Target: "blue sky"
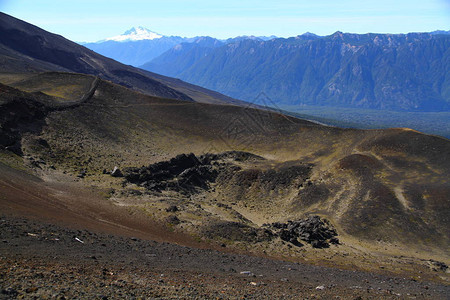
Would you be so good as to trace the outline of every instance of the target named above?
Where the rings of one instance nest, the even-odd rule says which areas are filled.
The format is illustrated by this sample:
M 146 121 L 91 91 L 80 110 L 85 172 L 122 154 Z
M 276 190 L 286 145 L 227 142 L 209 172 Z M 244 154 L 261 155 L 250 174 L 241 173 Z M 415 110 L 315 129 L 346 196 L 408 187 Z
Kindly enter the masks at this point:
M 381 33 L 399 33 L 433 31 L 438 29 L 450 31 L 450 0 L 307 0 L 283 0 L 279 1 L 233 0 L 222 1 L 202 0 L 198 1 L 182 0 L 165 0 L 159 1 L 131 0 L 125 1 L 107 0 L 0 0 L 0 11 L 31 23 L 52 32 L 60 34 L 74 41 L 95 41 L 120 34 L 134 26 L 143 26 L 161 34 L 187 36 L 207 35 L 219 38 L 225 38 L 243 35 L 274 35 L 282 37 L 296 36 L 305 32 L 311 32 L 321 35 L 327 35 L 338 31 L 360 33 L 374 32 Z

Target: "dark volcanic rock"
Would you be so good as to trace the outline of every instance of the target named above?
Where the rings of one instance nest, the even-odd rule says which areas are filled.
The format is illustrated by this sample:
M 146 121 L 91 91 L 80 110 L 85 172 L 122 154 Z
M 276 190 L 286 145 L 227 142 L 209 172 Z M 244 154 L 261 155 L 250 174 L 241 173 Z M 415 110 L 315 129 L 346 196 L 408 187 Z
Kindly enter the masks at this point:
M 164 161 L 149 165 L 148 167 L 134 168 L 129 168 L 125 169 L 125 176 L 126 180 L 132 183 L 143 185 L 150 186 L 152 182 L 156 182 L 168 180 L 174 178 L 187 169 L 200 165 L 200 163 L 195 155 L 191 153 L 187 155 L 185 154 L 181 154 L 173 158 L 169 161 Z
M 2 290 L 2 294 L 10 296 L 15 297 L 18 295 L 18 292 L 14 289 L 10 287 L 7 288 Z
M 437 270 L 445 272 L 447 271 L 448 267 L 444 262 L 437 261 L 433 260 L 430 260 L 431 263 L 436 269 Z
M 197 157 L 192 153 L 189 154 L 182 154 L 178 155 L 170 160 L 169 162 L 165 162 L 159 163 L 163 166 L 166 166 L 167 170 L 170 174 L 174 175 L 178 175 L 187 169 L 195 167 L 201 164 Z M 156 169 L 158 167 L 156 163 L 155 165 Z
M 181 187 L 188 188 L 193 187 L 199 187 L 205 189 L 208 187 L 208 182 L 213 182 L 216 178 L 219 172 L 211 166 L 207 165 L 203 165 L 187 169 L 180 174 L 177 178 L 179 183 Z
M 166 218 L 167 223 L 174 225 L 176 225 L 180 224 L 181 221 L 180 221 L 178 217 L 174 215 L 170 215 L 170 216 Z
M 171 206 L 167 208 L 166 207 L 166 212 L 177 212 L 179 210 L 177 206 L 173 205 Z
M 86 170 L 81 170 L 79 174 L 76 176 L 79 178 L 84 178 L 86 176 L 87 172 Z
M 128 168 L 124 170 L 124 176 L 127 181 L 144 187 L 153 191 L 160 192 L 166 189 L 189 194 L 194 192 L 198 189 L 208 189 L 210 183 L 215 181 L 221 169 L 225 166 L 235 167 L 225 161 L 233 161 L 256 160 L 264 159 L 263 158 L 250 153 L 235 151 L 231 151 L 218 154 L 207 154 L 196 157 L 193 153 L 187 154 L 180 154 L 168 161 L 164 161 L 153 164 L 146 167 L 136 168 Z M 218 163 L 219 160 L 224 163 Z
M 329 241 L 330 243 L 336 245 L 340 244 L 339 239 L 336 237 L 332 237 Z
M 123 175 L 120 169 L 119 169 L 116 165 L 111 173 L 111 176 L 116 177 L 123 177 Z
M 304 245 L 298 241 L 298 236 L 295 232 L 283 229 L 279 233 L 280 238 L 285 241 L 289 242 L 295 245 L 300 247 Z
M 265 224 L 262 226 L 268 227 L 275 231 L 278 236 L 283 240 L 291 243 L 297 246 L 303 246 L 298 240 L 302 240 L 310 244 L 315 248 L 328 248 L 330 243 L 335 244 L 339 244 L 338 238 L 336 238 L 337 234 L 336 230 L 332 228 L 327 219 L 322 219 L 318 216 L 311 216 L 307 218 L 297 221 L 292 221 L 290 220 L 286 223 L 277 222 L 270 224 Z
M 310 243 L 313 248 L 317 248 L 321 249 L 324 248 L 328 248 L 329 246 L 329 245 L 326 241 L 322 240 L 314 240 L 310 242 Z

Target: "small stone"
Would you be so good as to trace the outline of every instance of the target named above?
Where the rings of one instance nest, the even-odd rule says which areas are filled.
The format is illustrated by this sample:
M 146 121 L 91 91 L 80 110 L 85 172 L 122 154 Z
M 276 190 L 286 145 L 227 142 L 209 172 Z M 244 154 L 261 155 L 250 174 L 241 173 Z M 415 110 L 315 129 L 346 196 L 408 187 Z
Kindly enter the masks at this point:
M 250 271 L 241 271 L 240 274 L 245 275 L 251 276 L 254 274 Z
M 180 224 L 181 222 L 178 217 L 174 215 L 170 215 L 170 216 L 166 218 L 167 223 L 171 224 L 176 225 Z
M 179 210 L 177 206 L 173 205 L 171 206 L 167 208 L 166 207 L 166 212 L 177 212 Z
M 84 244 L 84 241 L 83 241 L 77 237 L 73 238 L 78 242 Z
M 318 287 L 317 285 L 316 290 L 321 290 L 325 289 L 325 286 L 321 285 L 319 286 Z
M 12 296 L 17 296 L 18 294 L 18 292 L 14 289 L 10 287 L 9 287 L 5 289 L 4 288 L 1 292 L 3 293 L 1 294 Z
M 339 245 L 340 243 L 339 239 L 337 237 L 333 237 L 328 241 L 332 244 L 335 245 Z
M 27 294 L 28 293 L 33 293 L 37 291 L 39 289 L 36 287 L 31 287 L 29 288 L 28 288 L 25 290 Z

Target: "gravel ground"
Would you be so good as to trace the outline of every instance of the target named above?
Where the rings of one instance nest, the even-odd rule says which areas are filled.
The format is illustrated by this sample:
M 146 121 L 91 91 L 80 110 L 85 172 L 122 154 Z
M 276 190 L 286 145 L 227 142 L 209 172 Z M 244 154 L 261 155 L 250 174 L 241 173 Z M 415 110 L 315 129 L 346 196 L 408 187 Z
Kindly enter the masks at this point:
M 191 248 L 178 245 L 110 235 L 83 230 L 76 230 L 17 217 L 1 216 L 0 221 L 0 299 L 24 298 L 29 299 L 137 299 L 141 298 L 186 299 L 394 299 L 450 299 L 450 286 L 354 271 L 349 271 L 220 252 L 213 250 Z

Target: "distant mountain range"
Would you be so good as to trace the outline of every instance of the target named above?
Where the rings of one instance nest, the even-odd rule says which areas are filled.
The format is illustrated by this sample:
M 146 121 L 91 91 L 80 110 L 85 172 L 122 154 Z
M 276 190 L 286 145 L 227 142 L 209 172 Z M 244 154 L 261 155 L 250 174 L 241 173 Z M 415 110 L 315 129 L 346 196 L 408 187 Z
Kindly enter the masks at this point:
M 127 64 L 138 66 L 149 71 L 176 78 L 237 98 L 252 102 L 262 94 L 274 105 L 316 105 L 408 111 L 450 111 L 450 31 L 441 30 L 428 33 L 390 34 L 353 34 L 337 32 L 329 36 L 320 36 L 309 33 L 290 38 L 244 36 L 222 40 L 211 37 L 198 37 L 188 38 L 176 36 L 165 36 L 142 27 L 130 29 L 121 35 L 83 45 L 101 54 Z
M 84 46 L 98 53 L 114 59 L 123 63 L 135 66 L 139 66 L 146 63 L 181 43 L 195 43 L 204 39 L 208 39 L 215 40 L 216 43 L 222 45 L 233 42 L 246 39 L 261 40 L 267 40 L 276 37 L 274 36 L 267 37 L 243 36 L 224 40 L 220 40 L 208 37 L 191 37 L 191 38 L 176 36 L 166 36 L 152 31 L 146 28 L 140 26 L 131 28 L 121 35 L 108 38 L 92 43 L 80 43 Z
M 64 72 L 73 72 L 93 75 L 149 95 L 160 97 L 200 102 L 215 103 L 231 103 L 235 104 L 242 102 L 209 90 L 176 79 L 170 78 L 129 66 L 123 64 L 101 55 L 63 37 L 43 30 L 35 26 L 0 12 L 0 71 L 4 73 L 34 73 L 51 71 Z
M 293 105 L 321 105 L 347 107 L 415 111 L 441 111 L 450 109 L 450 36 L 448 31 L 438 31 L 430 33 L 391 34 L 351 34 L 339 32 L 329 36 L 321 37 L 310 33 L 287 39 L 280 38 L 268 40 L 243 39 L 219 44 L 206 40 L 195 43 L 182 43 L 142 66 L 146 70 L 181 79 L 247 101 L 252 101 L 263 92 L 274 104 Z
M 244 36 L 222 40 L 209 37 L 186 38 L 161 35 L 142 27 L 133 28 L 120 35 L 84 45 L 99 53 L 126 64 L 140 65 L 143 69 L 183 80 L 199 86 L 192 86 L 187 83 L 119 64 L 66 40 L 56 43 L 60 49 L 45 49 L 45 40 L 63 39 L 41 33 L 31 34 L 31 27 L 21 32 L 9 33 L 0 40 L 7 48 L 0 49 L 5 59 L 4 69 L 18 70 L 32 67 L 40 70 L 69 71 L 100 75 L 104 78 L 151 94 L 198 101 L 235 103 L 239 102 L 218 93 L 259 104 L 257 98 L 261 95 L 273 105 L 290 106 L 310 105 L 407 111 L 450 111 L 450 31 L 437 31 L 429 33 L 392 34 L 351 34 L 338 32 L 324 37 L 309 33 L 290 38 Z M 12 65 L 11 50 L 21 51 L 31 57 L 26 65 Z M 29 48 L 30 41 L 42 34 L 41 49 Z M 59 65 L 51 65 L 58 58 Z

